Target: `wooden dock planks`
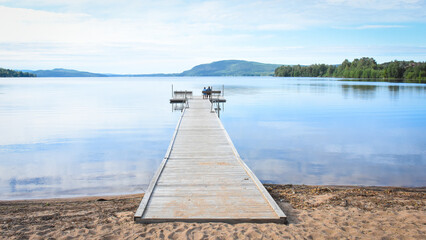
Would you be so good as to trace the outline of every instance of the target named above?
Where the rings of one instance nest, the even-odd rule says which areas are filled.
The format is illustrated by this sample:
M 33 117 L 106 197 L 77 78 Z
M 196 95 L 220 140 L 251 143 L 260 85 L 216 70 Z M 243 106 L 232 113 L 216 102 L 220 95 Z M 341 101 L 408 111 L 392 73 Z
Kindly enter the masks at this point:
M 189 100 L 189 108 L 184 109 L 165 157 L 153 178 L 147 191 L 134 217 L 135 221 L 143 223 L 165 222 L 172 221 L 199 222 L 272 222 L 283 223 L 287 218 L 257 178 L 240 158 L 220 120 L 215 113 L 210 111 L 211 107 L 209 100 L 195 97 Z

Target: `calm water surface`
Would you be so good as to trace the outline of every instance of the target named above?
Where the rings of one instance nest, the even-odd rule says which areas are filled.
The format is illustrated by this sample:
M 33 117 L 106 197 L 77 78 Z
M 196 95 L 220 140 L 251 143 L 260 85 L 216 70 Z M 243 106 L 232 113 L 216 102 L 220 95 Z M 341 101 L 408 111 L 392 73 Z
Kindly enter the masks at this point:
M 66 78 L 0 79 L 0 199 L 22 199 L 132 193 L 144 192 L 165 153 L 181 112 L 172 112 L 168 101 L 171 96 L 171 83 L 175 90 L 192 90 L 198 93 L 204 86 L 211 85 L 217 89 L 225 85 L 225 96 L 228 101 L 220 117 L 242 158 L 263 182 L 303 184 L 340 184 L 410 186 L 426 186 L 426 91 L 426 85 L 396 83 L 346 82 L 317 78 L 223 77 L 171 78 Z

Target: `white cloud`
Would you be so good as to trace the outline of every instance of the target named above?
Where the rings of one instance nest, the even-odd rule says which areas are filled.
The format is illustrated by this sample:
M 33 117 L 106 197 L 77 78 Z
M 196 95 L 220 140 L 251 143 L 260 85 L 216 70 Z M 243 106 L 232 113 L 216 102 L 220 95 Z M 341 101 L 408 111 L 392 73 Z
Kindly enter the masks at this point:
M 407 28 L 407 26 L 405 25 L 388 25 L 372 24 L 374 25 L 370 25 L 352 26 L 343 26 L 345 27 L 340 26 L 332 27 L 335 29 L 354 30 L 358 30 L 373 29 L 384 29 L 401 28 Z
M 364 9 L 387 10 L 395 10 L 408 9 L 419 8 L 424 4 L 424 0 L 326 0 L 325 3 L 332 5 L 340 5 Z
M 399 25 L 364 25 L 362 26 L 356 27 L 356 29 L 372 29 L 389 28 L 403 28 L 407 26 Z
M 293 58 L 292 63 L 300 63 L 300 54 L 292 48 L 303 46 L 302 41 L 308 47 L 321 45 L 313 38 L 307 40 L 307 35 L 299 34 L 314 29 L 322 29 L 326 35 L 328 30 L 335 26 L 340 29 L 404 28 L 410 22 L 424 22 L 426 18 L 422 10 L 425 1 L 385 1 L 372 1 L 370 5 L 363 1 L 295 1 L 200 1 L 194 2 L 178 1 L 147 1 L 129 0 L 123 1 L 79 0 L 75 1 L 55 0 L 30 0 L 4 1 L 0 9 L 0 29 L 8 34 L 0 34 L 0 64 L 4 67 L 17 68 L 36 59 L 39 61 L 29 65 L 37 68 L 60 67 L 78 68 L 86 62 L 84 70 L 105 72 L 98 62 L 108 66 L 108 71 L 134 73 L 147 72 L 179 72 L 205 61 L 233 58 L 256 60 L 265 59 L 269 62 L 287 63 L 287 59 Z M 270 51 L 261 52 L 264 48 L 280 49 L 275 52 Z M 109 67 L 116 65 L 115 70 Z

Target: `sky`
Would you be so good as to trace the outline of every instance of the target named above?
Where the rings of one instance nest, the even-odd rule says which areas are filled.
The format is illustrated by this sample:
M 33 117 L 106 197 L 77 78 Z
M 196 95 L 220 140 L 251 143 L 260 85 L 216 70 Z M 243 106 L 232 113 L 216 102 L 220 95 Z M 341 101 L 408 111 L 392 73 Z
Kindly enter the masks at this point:
M 362 57 L 374 57 L 378 63 L 396 60 L 426 61 L 426 0 L 239 0 L 190 1 L 186 0 L 158 0 L 154 1 L 134 0 L 0 0 L 0 67 L 14 69 L 43 69 L 64 68 L 103 73 L 131 74 L 144 73 L 179 73 L 199 64 L 222 60 L 235 59 L 281 64 L 312 64 L 316 63 L 339 64 L 345 59 L 351 60 Z

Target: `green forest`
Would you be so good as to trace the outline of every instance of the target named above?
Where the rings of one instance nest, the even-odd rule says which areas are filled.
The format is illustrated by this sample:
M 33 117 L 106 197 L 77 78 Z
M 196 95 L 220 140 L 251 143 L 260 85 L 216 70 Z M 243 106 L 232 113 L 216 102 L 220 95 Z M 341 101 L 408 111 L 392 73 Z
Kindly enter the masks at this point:
M 36 75 L 34 74 L 20 71 L 16 71 L 8 69 L 0 68 L 0 77 L 36 77 Z
M 293 65 L 294 66 L 284 65 L 275 69 L 275 76 L 282 77 L 332 77 L 351 78 L 374 79 L 392 79 L 415 80 L 423 81 L 426 80 L 426 62 L 402 61 L 395 61 L 379 64 L 372 58 L 364 57 L 360 59 L 355 59 L 351 62 L 346 59 L 339 65 L 314 64 L 309 66 Z

